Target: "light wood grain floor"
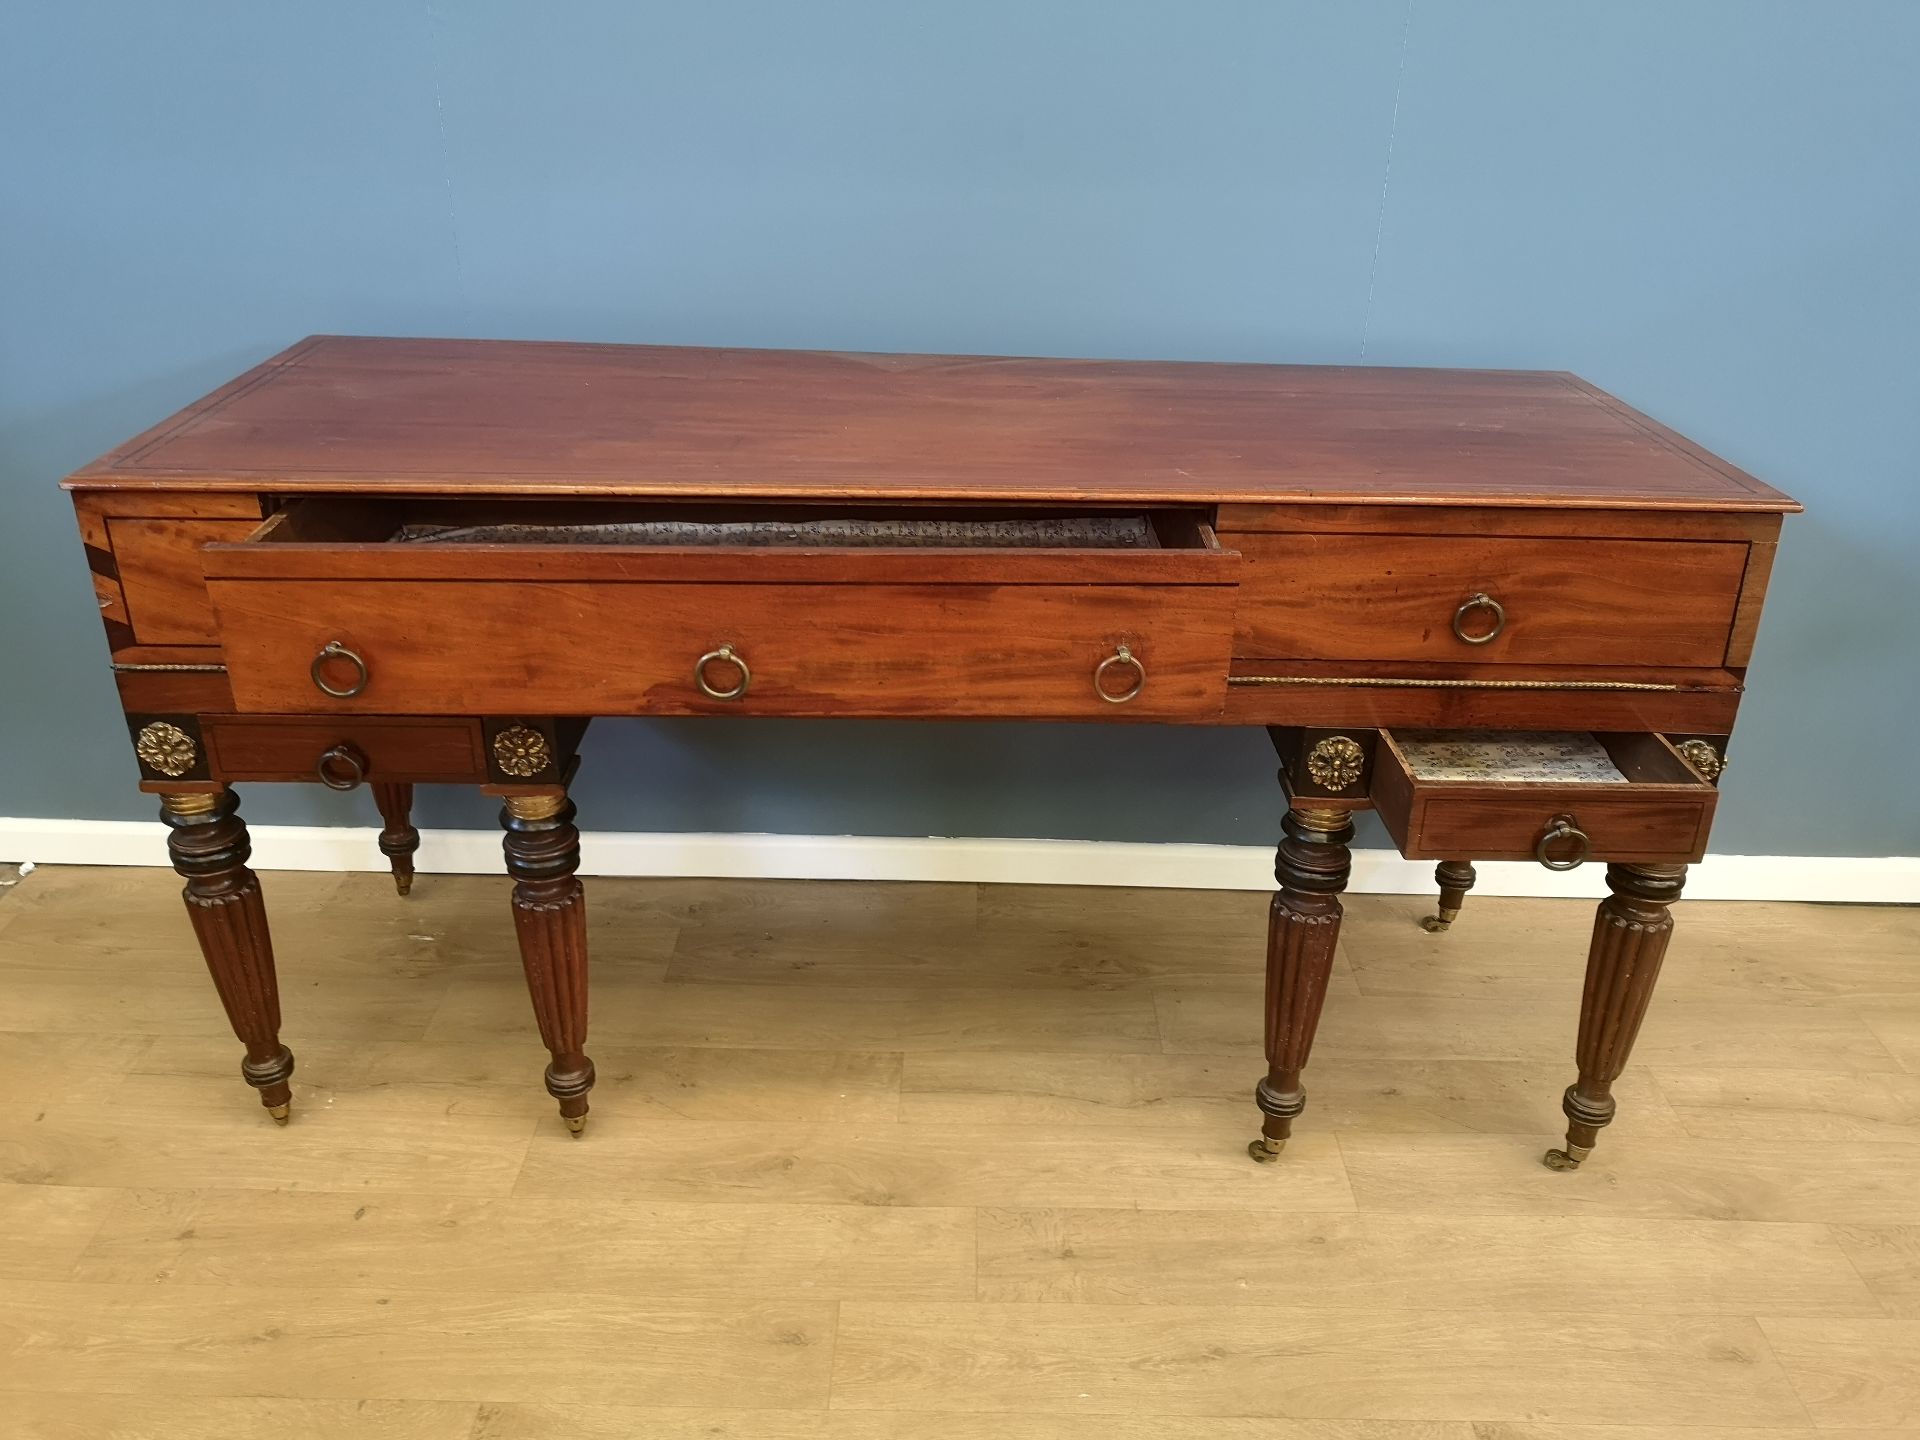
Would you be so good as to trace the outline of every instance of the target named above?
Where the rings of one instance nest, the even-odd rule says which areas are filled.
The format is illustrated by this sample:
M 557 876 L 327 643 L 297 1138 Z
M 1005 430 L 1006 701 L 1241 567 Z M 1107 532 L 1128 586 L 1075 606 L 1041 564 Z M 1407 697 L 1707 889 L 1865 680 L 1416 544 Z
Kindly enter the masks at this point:
M 1602 1147 L 1579 1174 L 1549 1173 L 1538 1156 L 1559 1134 L 1590 904 L 1475 898 L 1450 936 L 1419 931 L 1419 899 L 1354 898 L 1297 1138 L 1279 1166 L 1253 1166 L 1264 896 L 875 884 L 592 881 L 594 1116 L 584 1139 L 569 1138 L 538 1083 L 542 1066 L 499 880 L 426 876 L 406 902 L 379 876 L 267 875 L 296 1080 L 294 1124 L 278 1131 L 255 1103 L 166 871 L 42 869 L 0 894 L 0 1437 L 612 1440 L 1748 1440 L 1920 1433 L 1920 910 L 1683 903 L 1667 973 Z

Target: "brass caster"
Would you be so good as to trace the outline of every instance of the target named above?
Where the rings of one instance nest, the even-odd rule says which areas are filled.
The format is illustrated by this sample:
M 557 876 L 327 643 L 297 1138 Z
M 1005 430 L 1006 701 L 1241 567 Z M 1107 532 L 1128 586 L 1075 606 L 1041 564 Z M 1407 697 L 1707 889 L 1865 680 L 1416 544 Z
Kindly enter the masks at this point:
M 1426 932 L 1432 934 L 1444 933 L 1450 929 L 1451 919 L 1436 914 L 1425 917 L 1419 922 L 1421 928 Z
M 290 1116 L 290 1104 L 283 1104 L 275 1106 L 268 1107 L 268 1112 L 276 1125 L 284 1127 L 288 1125 Z
M 1547 1151 L 1543 1157 L 1543 1164 L 1552 1171 L 1571 1171 L 1579 1169 L 1582 1163 L 1591 1153 L 1591 1147 L 1582 1147 L 1569 1144 L 1564 1149 L 1558 1148 Z
M 413 877 L 396 875 L 394 879 L 396 891 L 401 898 L 409 895 L 413 884 Z
M 1273 1163 L 1279 1159 L 1287 1143 L 1284 1139 L 1277 1140 L 1263 1136 L 1251 1142 L 1248 1147 L 1249 1157 L 1258 1163 Z
M 583 1132 L 587 1122 L 587 1115 L 582 1115 L 571 1117 L 562 1117 L 570 1133 L 576 1137 L 580 1136 Z

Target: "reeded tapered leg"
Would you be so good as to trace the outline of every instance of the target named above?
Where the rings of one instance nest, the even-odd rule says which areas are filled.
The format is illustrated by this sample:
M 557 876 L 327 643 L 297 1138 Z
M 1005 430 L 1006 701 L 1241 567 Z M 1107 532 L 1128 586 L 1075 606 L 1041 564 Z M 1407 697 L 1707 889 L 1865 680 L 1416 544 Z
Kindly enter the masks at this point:
M 1270 1070 L 1256 1088 L 1256 1102 L 1265 1117 L 1261 1138 L 1250 1143 L 1249 1153 L 1257 1162 L 1277 1159 L 1290 1134 L 1291 1122 L 1304 1110 L 1305 1096 L 1301 1083 L 1325 998 L 1343 911 L 1339 896 L 1348 881 L 1353 826 L 1346 810 L 1294 806 L 1283 819 L 1285 838 L 1279 847 L 1275 875 L 1281 887 L 1270 905 L 1266 986 L 1265 1048 Z
M 1562 1107 L 1569 1121 L 1565 1148 L 1547 1151 L 1543 1163 L 1555 1170 L 1576 1170 L 1592 1151 L 1599 1129 L 1612 1121 L 1616 1109 L 1610 1087 L 1623 1070 L 1647 1010 L 1673 928 L 1669 905 L 1680 897 L 1685 878 L 1686 867 L 1612 863 L 1607 868 L 1607 883 L 1613 894 L 1601 902 L 1596 917 L 1583 992 L 1576 1053 L 1579 1080 L 1565 1091 Z
M 579 834 L 573 823 L 576 809 L 565 795 L 508 796 L 502 814 L 507 869 L 515 882 L 512 899 L 519 945 L 540 1035 L 552 1055 L 544 1080 L 570 1130 L 577 1135 L 584 1129 L 595 1073 L 584 1049 L 588 1017 L 588 965 L 583 888 L 575 875 L 579 861 Z
M 1435 880 L 1440 889 L 1437 912 L 1421 921 L 1422 928 L 1431 933 L 1444 933 L 1458 917 L 1466 895 L 1474 886 L 1477 876 L 1471 861 L 1441 861 L 1436 867 Z
M 278 1038 L 280 1016 L 272 946 L 259 881 L 247 865 L 251 848 L 245 823 L 239 818 L 237 796 L 230 791 L 162 796 L 161 818 L 170 828 L 168 847 L 174 868 L 186 881 L 183 896 L 196 936 L 232 1028 L 245 1047 L 242 1077 L 260 1092 L 261 1101 L 277 1124 L 288 1123 L 294 1057 Z
M 402 896 L 409 894 L 415 876 L 413 857 L 419 846 L 419 834 L 409 821 L 414 787 L 409 783 L 375 783 L 370 786 L 384 823 L 379 839 L 379 848 L 389 860 L 397 892 Z

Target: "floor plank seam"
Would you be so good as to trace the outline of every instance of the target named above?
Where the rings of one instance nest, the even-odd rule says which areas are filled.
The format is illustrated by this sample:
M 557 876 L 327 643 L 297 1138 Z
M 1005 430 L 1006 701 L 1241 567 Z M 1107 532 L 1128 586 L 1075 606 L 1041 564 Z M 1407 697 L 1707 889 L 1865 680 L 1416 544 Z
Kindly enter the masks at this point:
M 1830 1223 L 1825 1227 L 1833 1243 L 1880 1309 L 1880 1318 L 1897 1319 L 1904 1318 L 1889 1299 L 1862 1269 L 1851 1248 L 1845 1242 L 1840 1233 L 1844 1227 Z
M 836 1297 L 833 1302 L 832 1329 L 825 1373 L 826 1383 L 823 1399 L 820 1409 L 829 1413 L 834 1409 L 833 1388 L 836 1375 L 838 1350 L 843 1321 L 843 1299 Z
M 1762 1342 L 1768 1356 L 1785 1377 L 1789 1389 L 1805 1416 L 1808 1427 L 1817 1430 L 1831 1427 L 1823 1427 L 1815 1416 L 1793 1371 L 1781 1358 L 1766 1327 L 1765 1317 L 1753 1315 L 1751 1321 Z

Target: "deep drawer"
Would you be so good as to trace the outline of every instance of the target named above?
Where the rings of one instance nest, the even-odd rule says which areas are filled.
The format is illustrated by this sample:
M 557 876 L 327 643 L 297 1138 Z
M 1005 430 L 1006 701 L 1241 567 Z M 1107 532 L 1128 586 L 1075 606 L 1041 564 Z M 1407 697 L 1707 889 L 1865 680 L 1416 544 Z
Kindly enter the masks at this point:
M 421 513 L 344 502 L 277 517 L 243 544 L 208 547 L 204 558 L 236 704 L 241 710 L 440 714 L 753 714 L 1155 719 L 1211 716 L 1223 706 L 1238 563 L 1196 516 L 1150 515 L 1151 543 L 1138 548 L 946 544 L 700 544 L 556 543 L 548 525 L 651 523 L 662 511 L 499 504 L 482 512 L 439 512 L 438 521 L 493 519 L 512 527 L 469 542 L 395 543 L 396 525 L 421 523 Z M 1009 518 L 919 512 L 905 522 L 956 526 L 1009 524 Z M 727 524 L 753 512 L 719 511 Z
M 1370 799 L 1402 853 L 1412 859 L 1544 859 L 1561 868 L 1576 859 L 1685 864 L 1703 857 L 1718 796 L 1715 788 L 1693 771 L 1663 736 L 1652 734 L 1503 735 L 1496 732 L 1379 732 Z

